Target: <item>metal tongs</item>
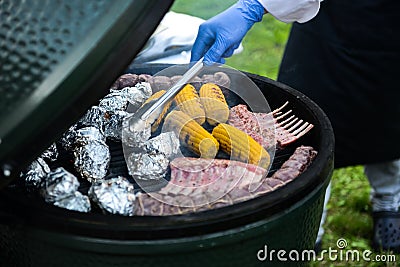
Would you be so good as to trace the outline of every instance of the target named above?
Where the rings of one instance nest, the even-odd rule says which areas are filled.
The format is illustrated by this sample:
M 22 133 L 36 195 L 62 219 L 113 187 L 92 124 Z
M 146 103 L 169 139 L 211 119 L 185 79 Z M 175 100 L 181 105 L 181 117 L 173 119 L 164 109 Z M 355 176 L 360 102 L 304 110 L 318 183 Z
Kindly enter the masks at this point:
M 142 132 L 144 127 L 149 127 L 160 115 L 162 111 L 164 106 L 176 96 L 180 91 L 192 78 L 196 76 L 199 71 L 203 68 L 204 64 L 202 59 L 195 64 L 187 71 L 183 75 L 181 79 L 179 80 L 159 98 L 155 100 L 150 101 L 138 109 L 129 119 L 129 130 L 134 133 Z

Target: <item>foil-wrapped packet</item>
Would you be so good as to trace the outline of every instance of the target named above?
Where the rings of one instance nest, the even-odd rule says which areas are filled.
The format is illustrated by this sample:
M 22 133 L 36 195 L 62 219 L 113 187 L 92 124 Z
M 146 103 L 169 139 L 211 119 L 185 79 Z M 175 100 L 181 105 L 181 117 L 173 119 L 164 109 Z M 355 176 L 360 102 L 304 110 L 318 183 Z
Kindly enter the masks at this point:
M 122 111 L 116 110 L 118 111 L 111 112 L 113 111 L 106 111 L 104 118 L 105 124 L 104 135 L 105 133 L 106 138 L 109 138 L 116 141 L 120 141 L 122 138 L 122 123 L 125 117 L 126 117 L 130 114 L 128 112 Z
M 127 99 L 126 99 L 124 94 L 122 94 L 120 90 L 116 91 L 113 91 L 100 100 L 99 105 L 99 107 L 104 108 L 105 110 L 112 111 L 121 110 L 123 111 L 127 109 L 128 103 Z
M 53 161 L 52 162 L 57 160 L 58 156 L 58 152 L 57 147 L 55 143 L 52 143 L 49 148 L 44 151 L 41 156 L 41 158 L 51 160 L 49 161 Z
M 50 172 L 43 181 L 43 185 L 41 190 L 41 194 L 44 198 L 46 202 L 53 203 L 60 200 L 70 196 L 74 194 L 77 190 L 80 185 L 77 178 L 72 174 L 61 167 L 60 167 Z
M 105 141 L 106 140 L 104 134 L 101 129 L 92 126 L 82 128 L 75 131 L 75 139 L 73 148 L 74 162 L 74 166 L 77 171 L 81 176 L 89 181 L 100 179 L 104 178 L 107 173 L 110 161 L 110 154 L 109 149 Z
M 142 105 L 152 94 L 152 90 L 150 84 L 146 82 L 136 84 L 134 87 L 127 87 L 123 88 L 120 92 L 124 95 L 126 99 L 129 103 L 129 108 L 125 110 L 129 112 L 129 113 L 133 113 L 137 111 Z
M 118 214 L 126 216 L 133 216 L 135 211 L 135 201 L 134 186 L 124 177 L 120 176 L 113 178 L 102 181 L 97 182 L 92 185 L 89 190 L 89 197 L 104 211 L 113 214 Z
M 77 131 L 77 127 L 76 124 L 74 124 L 65 132 L 59 140 L 58 142 L 64 150 L 69 151 L 73 150 L 73 149 L 75 146 L 75 141 L 77 134 L 76 129 Z
M 144 103 L 146 99 L 150 97 L 152 93 L 151 88 L 149 83 L 141 82 L 143 83 L 137 83 L 135 86 L 122 88 L 121 90 L 113 90 L 101 100 L 100 99 L 99 107 L 103 108 L 108 111 L 127 111 L 128 105 L 129 105 L 128 112 L 134 112 Z
M 74 151 L 74 166 L 78 173 L 79 172 L 82 177 L 87 179 L 90 182 L 104 178 L 107 174 L 110 162 L 110 153 L 109 148 L 104 141 L 98 140 L 90 140 L 87 144 L 77 147 Z
M 162 133 L 156 137 L 149 140 L 144 143 L 143 150 L 134 151 L 128 156 L 127 165 L 130 175 L 136 179 L 145 180 L 158 180 L 164 177 L 167 172 L 171 155 L 179 153 L 179 141 L 174 132 L 165 132 L 167 133 Z
M 88 197 L 89 196 L 84 195 L 78 191 L 76 191 L 71 195 L 59 200 L 55 201 L 53 204 L 58 207 L 81 212 L 90 212 L 91 208 L 90 201 Z
M 50 169 L 48 165 L 43 158 L 40 157 L 35 160 L 27 167 L 25 171 L 21 173 L 21 176 L 24 180 L 25 187 L 29 190 L 36 190 L 40 189 L 42 183 L 46 177 L 50 172 Z
M 100 129 L 96 127 L 90 126 L 92 127 L 86 127 L 78 129 L 75 131 L 74 142 L 73 140 L 74 144 L 73 147 L 76 148 L 77 147 L 86 145 L 94 141 L 105 142 L 106 139 L 103 131 Z
M 96 106 L 92 106 L 81 118 L 77 123 L 77 128 L 90 127 L 95 127 L 99 129 L 103 129 L 104 127 L 104 115 L 106 111 L 104 108 Z
M 164 154 L 160 153 L 151 152 L 149 153 L 133 153 L 129 156 L 127 164 L 130 175 L 136 179 L 147 180 L 158 180 L 164 177 L 167 170 L 169 164 L 169 160 Z
M 137 121 L 135 127 L 131 127 L 130 123 L 130 119 L 131 118 L 127 117 L 123 120 L 122 125 L 122 142 L 128 146 L 131 147 L 142 147 L 147 140 L 151 137 L 151 126 L 150 124 L 146 122 L 141 120 Z
M 152 151 L 166 155 L 167 158 L 169 158 L 173 155 L 178 153 L 179 152 L 180 144 L 179 140 L 174 132 L 165 132 L 145 142 L 144 146 L 146 150 L 146 151 L 150 152 Z

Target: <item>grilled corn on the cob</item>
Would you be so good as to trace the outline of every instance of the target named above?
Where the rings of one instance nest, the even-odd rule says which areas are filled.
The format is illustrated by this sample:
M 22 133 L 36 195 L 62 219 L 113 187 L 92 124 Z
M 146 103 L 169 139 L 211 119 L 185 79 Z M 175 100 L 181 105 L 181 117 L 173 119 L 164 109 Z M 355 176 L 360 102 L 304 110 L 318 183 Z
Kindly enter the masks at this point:
M 174 98 L 177 105 L 180 110 L 188 115 L 201 125 L 205 122 L 205 113 L 198 94 L 197 93 L 195 87 L 190 84 L 186 84 L 181 90 Z
M 267 169 L 270 163 L 270 157 L 267 151 L 251 137 L 244 132 L 230 125 L 222 123 L 217 126 L 213 129 L 212 134 L 218 141 L 222 150 L 227 153 L 230 154 L 233 159 L 241 161 L 260 166 Z
M 168 131 L 172 131 L 176 133 L 182 143 L 183 143 L 192 151 L 204 158 L 215 158 L 219 148 L 219 143 L 215 138 L 193 119 L 188 115 L 181 111 L 174 110 L 167 115 L 164 122 L 164 129 Z
M 207 121 L 210 125 L 215 125 L 219 123 L 224 123 L 228 120 L 229 116 L 229 109 L 222 91 L 218 85 L 211 83 L 205 83 L 200 89 L 200 98 L 204 108 Z

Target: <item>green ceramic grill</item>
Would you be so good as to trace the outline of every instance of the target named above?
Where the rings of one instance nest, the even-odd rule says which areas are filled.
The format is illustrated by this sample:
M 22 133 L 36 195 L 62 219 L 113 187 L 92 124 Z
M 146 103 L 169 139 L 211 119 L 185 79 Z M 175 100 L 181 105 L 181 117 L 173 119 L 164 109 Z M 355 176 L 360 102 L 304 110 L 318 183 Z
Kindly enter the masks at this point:
M 305 261 L 285 262 L 274 259 L 261 261 L 265 250 L 301 250 L 313 248 L 321 215 L 325 189 L 330 179 L 333 168 L 333 153 L 334 141 L 332 128 L 323 111 L 304 95 L 285 85 L 260 76 L 246 73 L 258 86 L 273 108 L 288 100 L 294 112 L 314 125 L 314 129 L 301 141 L 305 145 L 312 145 L 319 153 L 308 169 L 292 182 L 261 197 L 219 209 L 183 215 L 155 217 L 127 217 L 97 213 L 82 213 L 61 209 L 4 186 L 19 174 L 20 170 L 53 142 L 93 104 L 106 94 L 113 81 L 121 74 L 126 72 L 154 74 L 169 66 L 161 65 L 131 65 L 130 69 L 125 69 L 149 37 L 173 1 L 128 0 L 112 1 L 44 0 L 40 1 L 18 0 L 0 0 L 0 95 L 0 183 L 3 187 L 0 192 L 0 266 L 226 266 L 299 266 L 308 265 Z

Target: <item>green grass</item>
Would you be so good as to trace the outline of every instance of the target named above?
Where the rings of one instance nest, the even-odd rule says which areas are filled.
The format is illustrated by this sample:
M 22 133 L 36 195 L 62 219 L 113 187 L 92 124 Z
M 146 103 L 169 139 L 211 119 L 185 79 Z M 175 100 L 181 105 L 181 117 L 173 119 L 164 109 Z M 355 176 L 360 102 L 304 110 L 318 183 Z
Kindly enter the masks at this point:
M 325 229 L 326 233 L 323 238 L 323 249 L 337 249 L 336 243 L 339 238 L 344 238 L 348 243 L 347 249 L 360 251 L 371 250 L 370 242 L 372 234 L 371 206 L 369 200 L 370 186 L 363 172 L 362 165 L 334 170 L 333 174 L 331 199 L 328 205 L 328 214 Z M 244 51 L 227 60 L 226 64 L 240 70 L 276 79 L 285 44 L 290 30 L 290 25 L 282 23 L 267 14 L 262 22 L 254 25 L 243 41 Z M 207 19 L 228 7 L 236 1 L 226 1 L 204 0 L 200 1 L 190 0 L 178 0 L 174 2 L 173 10 Z M 392 263 L 387 264 L 374 262 L 366 262 L 327 261 L 310 264 L 314 266 L 400 266 L 400 264 Z M 400 255 L 396 255 L 399 263 Z

